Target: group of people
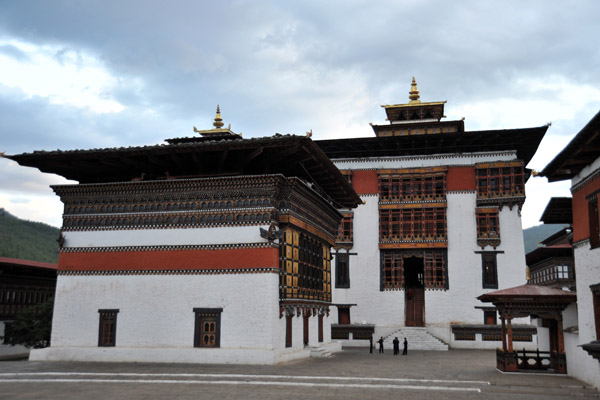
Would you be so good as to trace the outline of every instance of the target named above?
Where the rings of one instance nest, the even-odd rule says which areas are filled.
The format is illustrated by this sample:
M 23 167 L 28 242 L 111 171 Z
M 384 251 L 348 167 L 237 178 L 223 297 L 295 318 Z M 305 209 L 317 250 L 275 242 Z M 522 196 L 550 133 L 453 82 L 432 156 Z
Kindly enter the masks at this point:
M 393 347 L 394 355 L 398 355 L 400 354 L 399 343 L 400 343 L 398 337 L 395 337 L 393 341 Z M 384 353 L 384 340 L 382 336 L 378 341 L 379 347 L 379 353 Z M 402 355 L 407 355 L 408 346 L 408 342 L 406 338 L 404 338 L 403 345 L 403 350 Z M 370 351 L 372 354 L 373 343 L 371 338 L 370 343 Z

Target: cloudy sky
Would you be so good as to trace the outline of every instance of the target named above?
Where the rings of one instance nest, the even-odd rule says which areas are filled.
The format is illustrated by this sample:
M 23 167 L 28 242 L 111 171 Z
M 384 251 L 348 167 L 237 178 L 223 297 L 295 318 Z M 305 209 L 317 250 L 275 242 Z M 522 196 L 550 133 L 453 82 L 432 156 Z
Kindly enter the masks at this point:
M 552 124 L 530 168 L 541 170 L 600 109 L 600 2 L 595 0 L 493 1 L 467 0 L 456 2 L 443 0 L 363 1 L 218 1 L 90 0 L 16 1 L 0 0 L 0 152 L 15 154 L 37 150 L 80 149 L 156 144 L 167 138 L 193 135 L 193 127 L 210 128 L 216 106 L 220 104 L 224 121 L 246 137 L 270 136 L 277 132 L 301 135 L 312 129 L 314 139 L 373 136 L 369 122 L 382 123 L 385 117 L 380 105 L 407 102 L 412 76 L 416 76 L 422 101 L 446 100 L 447 120 L 465 118 L 466 130 L 520 128 Z M 19 217 L 61 226 L 62 205 L 48 185 L 67 181 L 0 157 L 0 207 Z M 545 178 L 532 178 L 527 186 L 528 199 L 522 213 L 524 228 L 537 224 L 549 196 L 569 196 L 568 183 L 548 184 Z

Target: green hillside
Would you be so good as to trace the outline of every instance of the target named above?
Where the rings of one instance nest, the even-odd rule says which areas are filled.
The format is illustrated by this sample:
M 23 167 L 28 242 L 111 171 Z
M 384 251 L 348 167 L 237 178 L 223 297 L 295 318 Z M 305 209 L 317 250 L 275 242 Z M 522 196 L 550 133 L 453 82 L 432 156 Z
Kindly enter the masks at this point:
M 58 259 L 58 246 L 57 239 L 59 235 L 59 229 L 43 223 L 22 220 L 10 214 L 2 208 L 0 208 L 0 257 L 6 257 L 33 260 L 42 262 L 57 263 Z
M 537 247 L 538 243 L 555 233 L 564 228 L 564 224 L 543 224 L 537 226 L 531 227 L 523 230 L 524 243 L 525 247 L 525 252 L 526 254 L 533 250 Z

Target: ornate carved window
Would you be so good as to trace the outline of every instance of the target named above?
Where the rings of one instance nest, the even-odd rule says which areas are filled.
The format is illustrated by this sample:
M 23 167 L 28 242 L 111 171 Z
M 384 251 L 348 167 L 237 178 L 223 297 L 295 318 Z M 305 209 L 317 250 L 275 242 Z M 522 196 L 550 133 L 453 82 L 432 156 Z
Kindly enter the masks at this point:
M 415 171 L 407 170 L 407 172 L 389 173 L 381 173 L 379 176 L 379 191 L 380 201 L 416 201 L 439 200 L 445 199 L 446 193 L 446 175 L 445 171 L 439 172 L 424 173 Z
M 523 164 L 521 161 L 515 161 L 513 162 L 505 162 L 481 164 L 477 166 L 476 171 L 478 198 L 484 198 L 513 197 L 525 196 Z
M 299 299 L 325 301 L 331 301 L 331 255 L 329 246 L 314 237 L 288 228 L 283 234 L 280 249 L 281 270 L 280 293 L 280 299 Z
M 415 208 L 393 209 L 380 209 L 380 241 L 413 241 L 436 240 L 447 240 L 446 219 L 446 209 L 441 207 L 430 208 Z
M 194 347 L 207 348 L 220 348 L 220 324 L 222 308 L 194 308 L 195 318 Z
M 352 244 L 353 240 L 353 213 L 344 213 L 342 219 L 338 228 L 338 233 L 336 241 L 339 244 Z
M 477 241 L 479 246 L 491 245 L 495 247 L 500 244 L 500 236 L 499 213 L 498 208 L 478 208 L 476 211 L 477 233 Z
M 99 333 L 98 346 L 103 347 L 114 347 L 116 344 L 116 333 L 118 309 L 102 309 L 98 310 L 99 314 Z
M 381 250 L 382 289 L 403 289 L 405 278 L 405 264 L 407 259 L 411 258 L 415 258 L 420 261 L 423 269 L 423 284 L 425 288 L 434 289 L 448 289 L 448 285 L 446 261 L 446 249 L 433 249 L 429 250 Z

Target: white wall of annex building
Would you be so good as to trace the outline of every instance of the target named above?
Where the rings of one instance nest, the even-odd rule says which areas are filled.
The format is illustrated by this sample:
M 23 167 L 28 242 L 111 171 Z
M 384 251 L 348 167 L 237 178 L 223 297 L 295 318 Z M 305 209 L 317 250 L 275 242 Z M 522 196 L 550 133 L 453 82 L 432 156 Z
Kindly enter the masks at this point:
M 301 317 L 296 319 L 293 348 L 285 349 L 285 318 L 279 318 L 279 275 L 272 273 L 251 274 L 189 275 L 62 276 L 58 278 L 51 347 L 33 352 L 32 359 L 99 361 L 137 361 L 270 364 L 303 356 Z M 222 308 L 221 321 L 220 349 L 194 348 L 194 308 Z M 117 320 L 116 347 L 98 347 L 99 309 L 119 309 Z M 325 329 L 329 332 L 329 319 L 325 319 Z M 317 317 L 311 317 L 313 325 L 317 326 Z M 310 334 L 317 341 L 316 332 Z
M 577 345 L 586 344 L 599 338 L 596 338 L 595 323 L 592 292 L 589 286 L 600 282 L 600 264 L 597 259 L 600 259 L 600 248 L 591 249 L 588 242 L 574 250 L 575 263 L 576 267 L 577 301 L 578 325 L 578 340 L 571 346 L 567 347 L 567 368 L 569 374 L 587 382 L 594 384 L 596 388 L 600 388 L 600 363 Z

